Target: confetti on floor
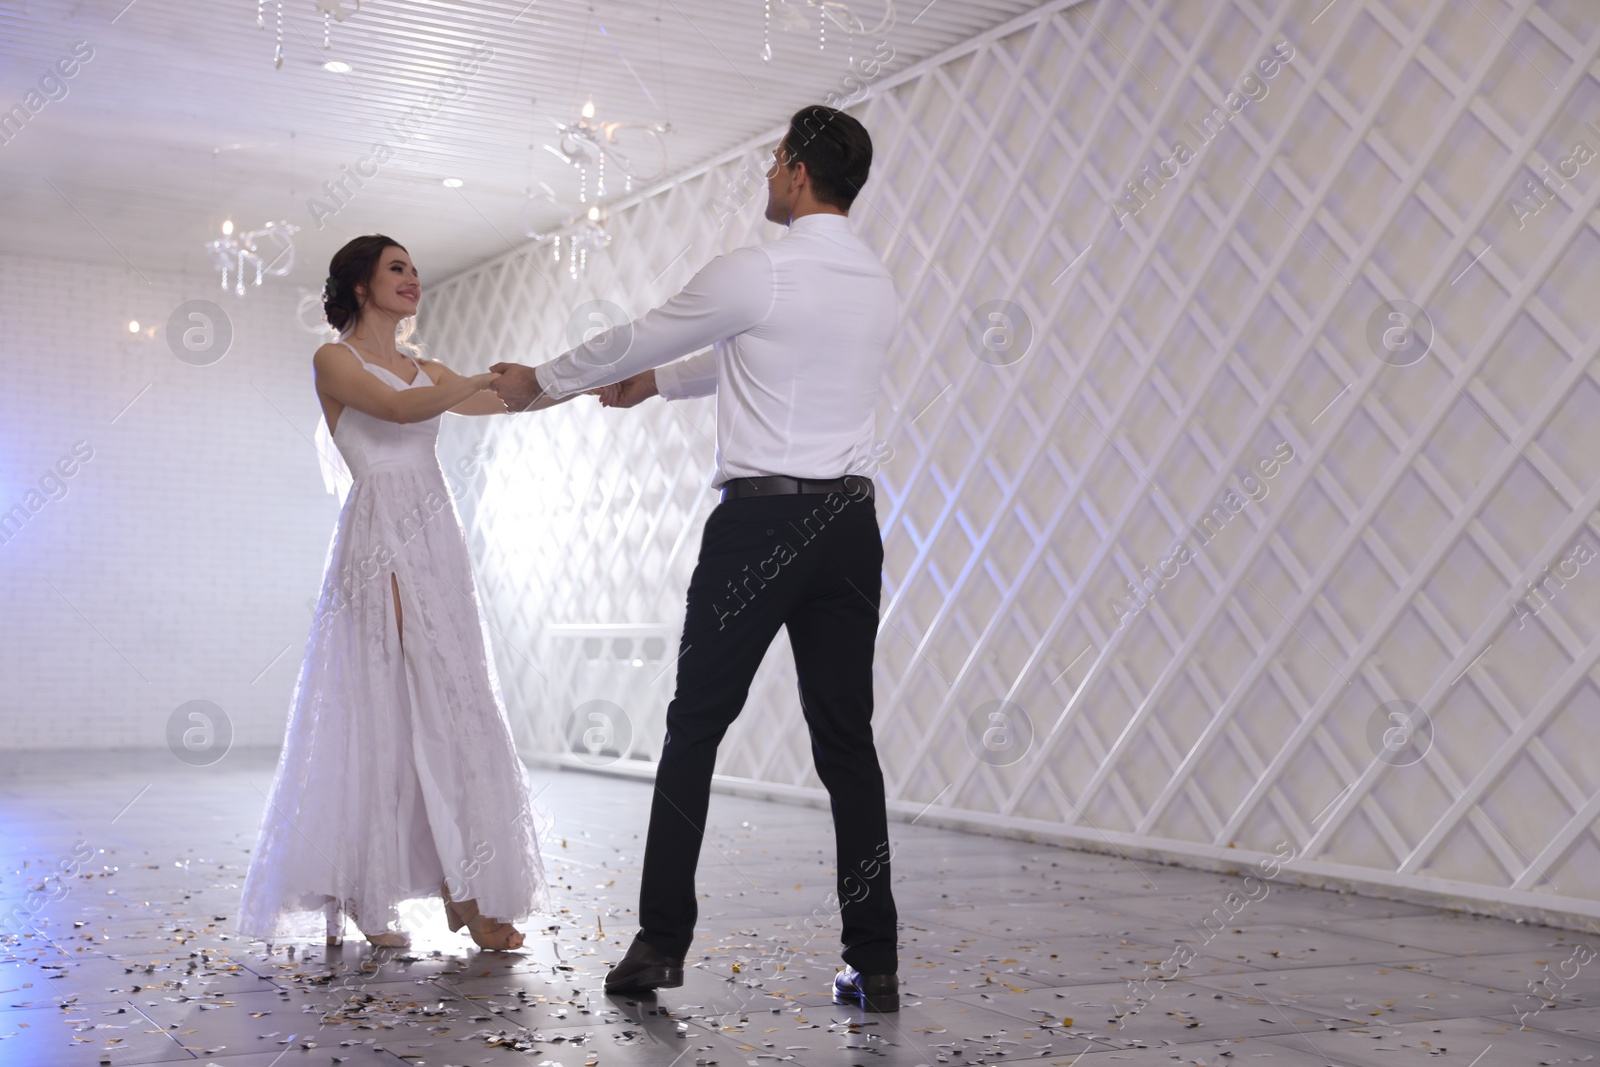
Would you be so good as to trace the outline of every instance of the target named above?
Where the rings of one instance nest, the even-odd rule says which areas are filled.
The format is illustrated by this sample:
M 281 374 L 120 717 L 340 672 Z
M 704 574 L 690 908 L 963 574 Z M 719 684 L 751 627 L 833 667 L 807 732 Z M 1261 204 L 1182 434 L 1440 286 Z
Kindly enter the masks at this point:
M 323 1064 L 485 1067 L 762 1067 L 766 1064 L 1136 1067 L 1177 1064 L 1395 1067 L 1481 1063 L 1600 1064 L 1600 962 L 1582 947 L 1600 942 L 1573 932 L 1475 918 L 1398 902 L 1277 885 L 1243 911 L 1224 904 L 1239 877 L 918 826 L 893 825 L 895 894 L 901 921 L 902 1011 L 878 1016 L 831 1001 L 831 979 L 840 964 L 831 829 L 824 811 L 715 795 L 700 869 L 701 921 L 682 987 L 651 997 L 604 995 L 601 981 L 632 940 L 649 784 L 582 773 L 531 772 L 556 828 L 543 846 L 556 909 L 522 924 L 528 944 L 516 953 L 483 952 L 445 927 L 437 899 L 406 908 L 414 944 L 405 950 L 371 948 L 352 927 L 340 948 L 309 941 L 269 947 L 236 938 L 230 924 L 276 754 L 240 750 L 227 756 L 227 773 L 206 773 L 151 757 L 30 759 L 2 779 L 0 810 L 6 828 L 0 961 L 0 1065 L 66 1067 L 179 1062 L 251 1067 Z

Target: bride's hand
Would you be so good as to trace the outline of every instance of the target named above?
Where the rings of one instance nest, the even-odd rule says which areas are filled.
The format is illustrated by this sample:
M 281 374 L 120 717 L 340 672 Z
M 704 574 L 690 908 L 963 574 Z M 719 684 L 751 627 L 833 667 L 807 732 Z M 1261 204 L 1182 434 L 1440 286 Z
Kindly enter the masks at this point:
M 493 388 L 494 384 L 502 375 L 499 372 L 484 372 L 474 376 L 472 380 L 479 390 L 485 390 Z

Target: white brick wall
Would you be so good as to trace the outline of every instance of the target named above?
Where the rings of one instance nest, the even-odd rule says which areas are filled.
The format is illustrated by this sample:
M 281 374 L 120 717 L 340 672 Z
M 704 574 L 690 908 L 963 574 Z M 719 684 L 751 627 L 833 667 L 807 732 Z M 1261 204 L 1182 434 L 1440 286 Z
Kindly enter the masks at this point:
M 241 300 L 220 290 L 215 275 L 166 275 L 130 270 L 109 250 L 103 264 L 0 257 L 0 514 L 20 503 L 82 441 L 93 454 L 64 483 L 65 489 L 19 526 L 0 527 L 0 718 L 5 748 L 163 746 L 172 710 L 192 699 L 212 700 L 228 715 L 238 744 L 278 744 L 338 506 L 323 490 L 311 438 L 318 419 L 309 362 L 318 340 L 293 321 L 297 291 L 288 279 L 273 279 Z M 235 335 L 228 355 L 208 367 L 178 360 L 166 343 L 166 320 L 179 303 L 211 299 L 231 318 Z M 129 336 L 129 319 L 157 327 L 155 338 Z

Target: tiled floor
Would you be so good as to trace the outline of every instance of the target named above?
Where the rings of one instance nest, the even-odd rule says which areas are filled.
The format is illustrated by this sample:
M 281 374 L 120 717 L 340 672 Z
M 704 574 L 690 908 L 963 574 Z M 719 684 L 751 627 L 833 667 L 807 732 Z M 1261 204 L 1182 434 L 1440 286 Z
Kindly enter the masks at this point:
M 227 935 L 275 756 L 241 750 L 202 770 L 160 755 L 0 756 L 4 938 L 0 945 L 0 1065 L 23 1067 L 194 1062 L 240 1067 L 307 1065 L 531 1065 L 563 1067 L 976 1064 L 1149 1067 L 1177 1064 L 1518 1067 L 1600 1060 L 1600 938 L 1278 885 L 1224 928 L 1203 922 L 1239 879 L 915 826 L 894 826 L 896 894 L 902 918 L 903 1011 L 871 1017 L 829 1001 L 838 927 L 823 902 L 831 886 L 832 834 L 823 811 L 717 796 L 701 871 L 702 921 L 684 987 L 649 998 L 604 996 L 600 978 L 630 940 L 649 785 L 585 774 L 534 772 L 556 826 L 545 855 L 561 907 L 517 954 L 482 953 L 446 930 L 435 902 L 410 952 L 372 951 L 361 940 L 273 955 Z M 1145 978 L 1188 954 L 1193 958 L 1166 984 Z M 1542 980 L 1554 999 L 1529 994 Z M 779 970 L 782 949 L 800 953 Z

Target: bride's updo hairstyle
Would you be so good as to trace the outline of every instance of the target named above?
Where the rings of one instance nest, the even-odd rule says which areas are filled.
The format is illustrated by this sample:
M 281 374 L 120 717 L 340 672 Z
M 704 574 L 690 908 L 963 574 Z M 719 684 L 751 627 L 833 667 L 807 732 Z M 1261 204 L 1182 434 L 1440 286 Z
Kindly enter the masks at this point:
M 323 307 L 328 324 L 341 334 L 354 326 L 359 317 L 363 302 L 357 292 L 357 285 L 369 287 L 386 248 L 395 247 L 405 250 L 398 242 L 381 234 L 371 234 L 358 237 L 348 242 L 332 257 L 323 292 Z

